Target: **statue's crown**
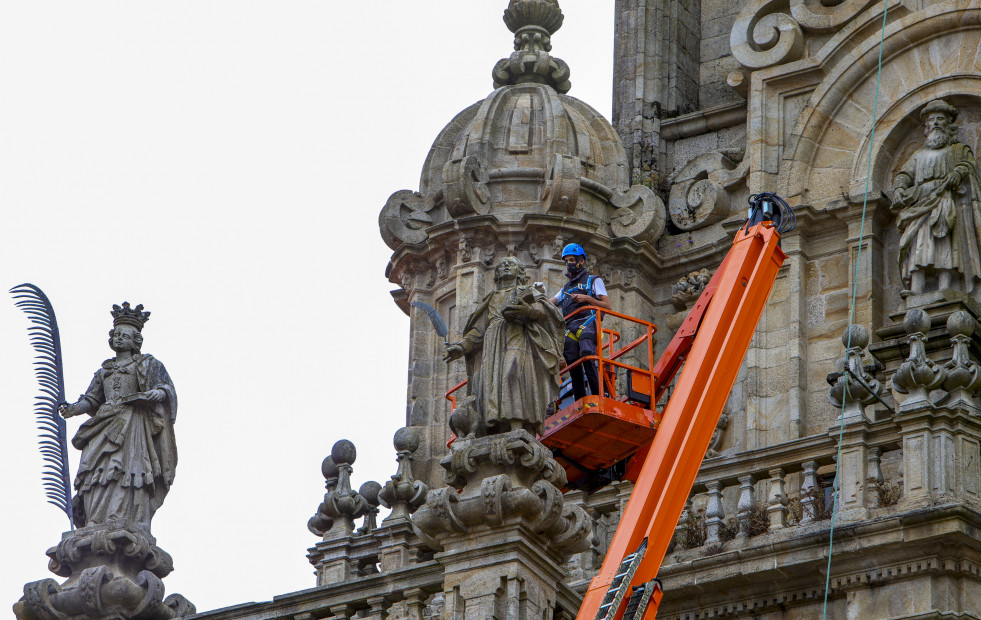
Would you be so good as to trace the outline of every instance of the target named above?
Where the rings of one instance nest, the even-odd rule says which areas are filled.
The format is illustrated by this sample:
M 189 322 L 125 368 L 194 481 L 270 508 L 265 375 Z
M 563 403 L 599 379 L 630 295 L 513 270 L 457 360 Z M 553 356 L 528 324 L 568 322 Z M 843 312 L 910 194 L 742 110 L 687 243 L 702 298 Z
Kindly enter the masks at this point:
M 144 305 L 138 304 L 135 308 L 131 308 L 129 302 L 123 302 L 122 306 L 114 304 L 111 313 L 113 317 L 113 326 L 125 325 L 129 325 L 141 330 L 146 322 L 149 320 L 150 312 L 143 311 Z

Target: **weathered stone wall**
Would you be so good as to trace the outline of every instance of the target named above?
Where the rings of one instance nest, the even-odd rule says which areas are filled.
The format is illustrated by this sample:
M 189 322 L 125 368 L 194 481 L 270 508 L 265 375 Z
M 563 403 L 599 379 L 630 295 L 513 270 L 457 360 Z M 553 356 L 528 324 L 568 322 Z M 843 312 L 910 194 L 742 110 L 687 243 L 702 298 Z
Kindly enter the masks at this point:
M 699 101 L 702 109 L 739 101 L 743 97 L 727 83 L 729 74 L 741 70 L 741 65 L 733 58 L 729 42 L 733 25 L 742 3 L 725 0 L 700 0 L 702 21 L 699 62 Z

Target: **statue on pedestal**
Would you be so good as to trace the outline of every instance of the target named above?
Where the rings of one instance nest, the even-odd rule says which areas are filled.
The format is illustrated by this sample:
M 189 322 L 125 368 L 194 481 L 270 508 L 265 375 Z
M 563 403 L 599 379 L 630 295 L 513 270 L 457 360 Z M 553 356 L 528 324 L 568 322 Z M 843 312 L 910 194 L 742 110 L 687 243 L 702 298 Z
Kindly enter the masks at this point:
M 915 152 L 897 175 L 894 184 L 892 209 L 898 216 L 901 276 L 906 287 L 905 295 L 924 293 L 927 276 L 937 277 L 937 290 L 954 288 L 969 293 L 973 291 L 976 280 L 981 278 L 981 181 L 975 156 L 968 145 L 955 142 L 957 109 L 942 100 L 938 99 L 927 104 L 920 114 L 926 138 L 924 147 Z
M 461 437 L 474 432 L 477 436 L 522 429 L 534 434 L 540 433 L 548 405 L 557 397 L 564 330 L 563 316 L 541 290 L 528 284 L 525 267 L 514 257 L 507 257 L 495 267 L 495 291 L 487 295 L 467 321 L 462 342 L 448 346 L 445 360 L 450 361 L 466 355 L 468 380 L 468 395 L 451 419 L 454 432 Z
M 61 406 L 60 413 L 66 418 L 87 413 L 92 417 L 82 424 L 71 443 L 82 452 L 72 505 L 74 522 L 79 528 L 63 535 L 59 544 L 47 551 L 50 571 L 68 580 L 60 584 L 51 578 L 25 584 L 24 597 L 13 606 L 17 620 L 45 620 L 51 618 L 102 620 L 133 618 L 173 619 L 195 614 L 194 605 L 177 593 L 164 598 L 163 578 L 174 570 L 171 556 L 158 547 L 150 531 L 151 520 L 173 482 L 177 458 L 173 427 L 178 403 L 173 384 L 164 366 L 150 355 L 141 353 L 142 329 L 151 314 L 125 303 L 112 306 L 113 323 L 109 343 L 116 355 L 102 364 L 85 393 L 74 404 Z

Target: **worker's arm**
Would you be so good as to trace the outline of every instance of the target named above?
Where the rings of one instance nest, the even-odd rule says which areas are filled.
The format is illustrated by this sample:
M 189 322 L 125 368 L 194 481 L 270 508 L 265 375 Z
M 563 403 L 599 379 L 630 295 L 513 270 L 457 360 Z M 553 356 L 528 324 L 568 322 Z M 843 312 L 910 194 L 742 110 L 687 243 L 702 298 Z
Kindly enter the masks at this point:
M 595 297 L 589 295 L 577 293 L 572 295 L 573 300 L 578 304 L 585 304 L 599 307 L 608 310 L 612 310 L 612 306 L 607 295 L 598 295 Z
M 560 301 L 559 301 L 557 296 L 553 296 L 550 300 L 551 303 L 556 306 L 560 306 Z

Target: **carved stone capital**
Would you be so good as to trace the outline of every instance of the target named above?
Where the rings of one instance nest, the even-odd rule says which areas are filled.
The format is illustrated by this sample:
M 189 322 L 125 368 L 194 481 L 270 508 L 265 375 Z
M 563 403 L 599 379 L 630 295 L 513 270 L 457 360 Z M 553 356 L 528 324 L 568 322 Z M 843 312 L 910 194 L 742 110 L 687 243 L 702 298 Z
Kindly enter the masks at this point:
M 448 535 L 464 534 L 478 527 L 493 528 L 522 523 L 534 532 L 550 538 L 549 547 L 562 552 L 570 553 L 588 548 L 592 523 L 581 507 L 565 506 L 560 488 L 565 481 L 565 472 L 552 458 L 550 452 L 527 431 L 516 430 L 504 434 L 456 440 L 451 447 L 451 454 L 440 463 L 446 470 L 445 478 L 452 486 L 430 491 L 424 504 L 412 517 L 413 524 L 425 535 L 438 541 Z
M 136 566 L 138 570 L 146 570 L 161 578 L 173 571 L 172 557 L 157 546 L 155 538 L 143 528 L 133 523 L 117 520 L 111 520 L 104 523 L 78 529 L 46 552 L 49 557 L 49 570 L 62 577 L 69 577 L 93 566 L 115 565 Z
M 134 579 L 114 573 L 106 565 L 84 569 L 75 585 L 67 587 L 59 586 L 54 580 L 48 579 L 24 585 L 24 596 L 14 607 L 15 616 L 20 620 L 55 620 L 80 619 L 107 620 L 121 618 L 152 618 L 169 619 L 195 612 L 194 606 L 183 597 L 171 596 L 164 602 L 164 587 L 162 581 L 150 571 L 140 571 Z

